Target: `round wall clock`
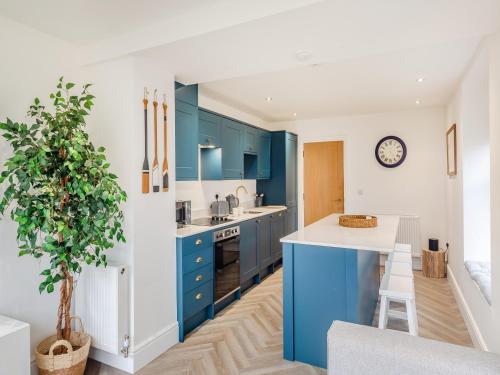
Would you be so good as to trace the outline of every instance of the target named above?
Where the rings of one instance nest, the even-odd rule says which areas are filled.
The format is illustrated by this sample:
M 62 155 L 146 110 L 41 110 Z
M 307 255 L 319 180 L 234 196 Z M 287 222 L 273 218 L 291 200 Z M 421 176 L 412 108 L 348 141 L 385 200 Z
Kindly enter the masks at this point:
M 407 152 L 407 148 L 404 142 L 401 138 L 394 136 L 386 136 L 379 141 L 375 149 L 375 155 L 378 162 L 383 166 L 387 168 L 394 168 L 402 164 L 406 157 Z

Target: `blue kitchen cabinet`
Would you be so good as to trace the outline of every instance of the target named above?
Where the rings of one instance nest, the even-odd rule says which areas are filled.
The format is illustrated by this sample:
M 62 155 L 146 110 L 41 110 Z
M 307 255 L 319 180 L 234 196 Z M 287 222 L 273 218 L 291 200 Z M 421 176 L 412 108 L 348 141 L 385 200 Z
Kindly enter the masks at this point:
M 296 221 L 297 204 L 297 135 L 284 131 L 277 132 L 272 132 L 271 141 L 271 177 L 268 179 L 262 179 L 257 181 L 257 193 L 264 193 L 264 204 L 269 205 L 282 205 L 287 206 L 288 210 L 286 224 L 287 231 L 291 230 L 292 232 L 297 230 L 297 219 Z
M 184 103 L 192 105 L 198 107 L 198 84 L 190 85 L 185 85 L 175 81 L 175 97 L 176 101 L 180 101 Z
M 271 133 L 267 131 L 260 130 L 258 131 L 257 154 L 257 179 L 269 179 L 271 175 Z
M 243 179 L 244 163 L 242 147 L 244 132 L 243 125 L 233 120 L 224 118 L 222 121 L 221 140 L 222 156 L 221 154 L 222 162 L 222 175 L 224 179 L 234 180 L 235 179 Z
M 259 264 L 260 271 L 263 271 L 274 262 L 273 257 L 271 246 L 271 234 L 270 215 L 266 215 L 256 219 L 257 225 L 257 233 Z
M 290 207 L 296 207 L 297 205 L 297 140 L 297 136 L 293 134 L 286 133 L 285 149 L 286 159 L 285 165 L 286 177 L 286 205 Z
M 270 225 L 271 235 L 270 233 L 271 252 L 273 261 L 278 261 L 282 256 L 282 245 L 280 241 L 285 235 L 285 220 L 286 214 L 283 210 L 270 215 Z
M 292 206 L 287 208 L 287 210 L 285 214 L 285 235 L 287 235 L 297 231 L 298 227 L 298 211 L 297 206 Z
M 176 179 L 181 181 L 198 180 L 198 108 L 195 106 L 176 99 L 175 118 L 175 134 L 176 174 Z
M 200 234 L 182 238 L 177 238 L 176 248 L 177 264 L 177 318 L 179 326 L 179 341 L 183 342 L 185 335 L 200 324 L 207 319 L 212 319 L 214 315 L 214 305 L 213 244 L 213 231 L 208 231 Z
M 251 126 L 246 125 L 242 125 L 244 130 L 244 146 L 243 151 L 246 153 L 256 154 L 258 151 L 258 145 L 257 147 L 258 141 L 259 131 L 258 129 Z
M 258 232 L 258 224 L 256 219 L 252 219 L 240 223 L 240 278 L 242 284 L 251 279 L 259 273 L 259 257 L 257 244 Z
M 214 113 L 212 113 L 202 109 L 199 109 L 199 136 L 198 141 L 200 145 L 208 147 L 220 147 L 220 137 L 222 121 L 222 117 Z

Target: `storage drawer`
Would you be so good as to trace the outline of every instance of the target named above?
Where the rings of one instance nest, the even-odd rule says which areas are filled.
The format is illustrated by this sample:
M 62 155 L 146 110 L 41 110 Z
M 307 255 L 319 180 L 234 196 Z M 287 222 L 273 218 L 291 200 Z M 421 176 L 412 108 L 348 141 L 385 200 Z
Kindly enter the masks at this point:
M 200 249 L 208 247 L 213 247 L 213 231 L 209 231 L 205 232 L 185 238 L 184 237 L 182 246 L 183 252 L 183 256 L 187 256 Z
M 213 280 L 213 263 L 208 265 L 187 274 L 183 275 L 183 289 L 184 293 L 185 293 L 209 281 Z
M 182 269 L 183 275 L 192 272 L 201 268 L 209 264 L 212 264 L 213 260 L 213 247 L 211 246 L 199 250 L 192 253 L 186 256 L 183 256 L 182 265 Z
M 183 319 L 185 320 L 189 318 L 206 307 L 213 303 L 213 283 L 210 281 L 191 291 L 184 294 L 184 304 Z

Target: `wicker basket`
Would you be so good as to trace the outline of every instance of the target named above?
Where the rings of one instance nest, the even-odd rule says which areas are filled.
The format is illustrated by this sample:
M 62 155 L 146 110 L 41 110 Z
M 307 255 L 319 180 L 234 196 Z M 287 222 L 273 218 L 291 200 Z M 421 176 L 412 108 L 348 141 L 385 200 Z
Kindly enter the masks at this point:
M 91 342 L 91 337 L 84 332 L 83 325 L 79 317 L 71 317 L 80 322 L 81 330 L 72 332 L 69 342 L 65 340 L 57 340 L 57 336 L 51 336 L 41 342 L 36 349 L 36 360 L 40 375 L 83 375 L 85 370 Z M 67 348 L 66 354 L 54 355 L 54 349 L 63 346 Z M 73 350 L 73 346 L 78 349 Z
M 377 226 L 377 217 L 373 216 L 361 215 L 340 215 L 339 218 L 339 225 L 344 227 L 357 228 L 372 228 Z

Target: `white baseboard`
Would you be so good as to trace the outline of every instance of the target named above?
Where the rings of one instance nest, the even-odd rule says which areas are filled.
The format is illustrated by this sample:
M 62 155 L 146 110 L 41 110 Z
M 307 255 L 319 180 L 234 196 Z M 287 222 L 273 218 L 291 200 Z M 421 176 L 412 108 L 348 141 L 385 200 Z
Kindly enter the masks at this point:
M 134 346 L 131 355 L 134 361 L 134 372 L 138 371 L 173 346 L 178 343 L 179 333 L 178 322 L 166 327 L 155 335 Z
M 484 351 L 488 351 L 488 348 L 476 322 L 460 288 L 454 275 L 452 270 L 448 264 L 447 268 L 449 284 L 451 285 L 451 288 L 457 302 L 462 315 L 472 340 L 475 347 Z
M 91 348 L 90 357 L 100 362 L 129 373 L 132 374 L 137 372 L 142 368 L 169 349 L 169 348 L 178 343 L 178 322 L 175 323 L 161 330 L 155 335 L 150 337 L 132 348 L 127 358 L 120 355 L 111 354 L 95 348 Z

